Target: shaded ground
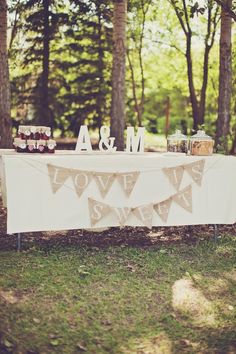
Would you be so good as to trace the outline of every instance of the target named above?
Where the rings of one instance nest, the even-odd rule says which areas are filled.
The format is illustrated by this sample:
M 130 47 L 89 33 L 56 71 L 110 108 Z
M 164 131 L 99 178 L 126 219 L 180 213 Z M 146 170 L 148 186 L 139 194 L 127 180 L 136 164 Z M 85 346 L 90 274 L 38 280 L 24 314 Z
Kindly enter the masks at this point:
M 104 247 L 125 245 L 130 246 L 141 247 L 154 246 L 159 244 L 180 243 L 189 243 L 193 244 L 204 239 L 210 239 L 214 240 L 214 225 L 201 225 L 199 226 L 161 227 L 154 227 L 150 230 L 145 227 L 140 227 L 134 228 L 130 227 L 126 227 L 122 229 L 113 227 L 106 230 L 93 232 L 84 230 L 75 230 L 65 231 L 25 233 L 22 236 L 22 246 L 24 250 L 33 246 L 48 247 L 59 245 L 78 245 L 78 247 L 84 247 L 82 246 L 105 248 Z M 17 240 L 17 235 L 6 235 L 6 210 L 2 205 L 2 201 L 0 197 L 0 250 L 12 250 L 16 248 Z M 232 225 L 218 225 L 218 236 L 226 234 L 236 235 L 236 224 Z

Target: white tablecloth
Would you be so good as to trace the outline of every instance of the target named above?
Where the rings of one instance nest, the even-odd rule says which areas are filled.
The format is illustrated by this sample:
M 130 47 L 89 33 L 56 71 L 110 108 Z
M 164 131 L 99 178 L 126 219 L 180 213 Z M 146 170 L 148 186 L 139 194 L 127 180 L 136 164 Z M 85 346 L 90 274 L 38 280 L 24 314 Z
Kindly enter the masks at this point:
M 157 213 L 153 212 L 153 226 L 166 226 L 206 224 L 231 224 L 236 222 L 236 157 L 217 155 L 206 157 L 185 156 L 181 154 L 174 156 L 159 153 L 129 154 L 124 153 L 106 154 L 98 153 L 77 155 L 71 152 L 58 153 L 53 155 L 27 154 L 5 154 L 1 151 L 2 158 L 2 169 L 1 176 L 5 180 L 7 201 L 7 233 L 39 231 L 62 230 L 85 228 L 91 228 L 88 204 L 88 197 L 115 207 L 133 207 L 150 203 L 156 203 L 166 199 L 177 192 L 161 169 L 165 167 L 172 167 L 187 164 L 205 158 L 205 167 L 201 186 L 196 185 L 188 174 L 184 173 L 180 188 L 192 184 L 192 213 L 182 208 L 177 203 L 172 203 L 167 222 L 163 222 Z M 68 179 L 63 186 L 53 195 L 50 183 L 47 166 L 48 163 L 62 167 L 92 171 L 115 172 L 140 171 L 140 175 L 129 198 L 122 191 L 120 184 L 115 180 L 108 194 L 103 198 L 100 193 L 95 181 L 91 182 L 80 198 L 76 193 L 72 179 Z M 119 226 L 118 221 L 114 213 L 109 213 L 93 227 L 100 227 Z M 142 222 L 131 212 L 125 225 L 134 226 L 143 226 Z

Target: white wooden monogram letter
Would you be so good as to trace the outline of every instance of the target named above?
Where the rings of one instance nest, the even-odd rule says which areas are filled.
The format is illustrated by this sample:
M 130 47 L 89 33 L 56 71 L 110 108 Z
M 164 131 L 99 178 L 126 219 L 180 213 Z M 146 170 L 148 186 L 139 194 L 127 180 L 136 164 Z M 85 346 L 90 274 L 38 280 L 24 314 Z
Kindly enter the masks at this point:
M 133 152 L 135 153 L 140 152 L 144 152 L 144 136 L 145 128 L 143 127 L 139 127 L 137 133 L 137 134 L 135 137 L 134 131 L 134 127 L 128 127 L 127 130 L 126 148 L 126 152 Z
M 82 125 L 80 128 L 80 129 L 77 141 L 76 148 L 75 150 L 78 152 L 83 151 L 92 152 L 92 147 L 90 138 L 88 130 L 88 128 L 86 125 Z

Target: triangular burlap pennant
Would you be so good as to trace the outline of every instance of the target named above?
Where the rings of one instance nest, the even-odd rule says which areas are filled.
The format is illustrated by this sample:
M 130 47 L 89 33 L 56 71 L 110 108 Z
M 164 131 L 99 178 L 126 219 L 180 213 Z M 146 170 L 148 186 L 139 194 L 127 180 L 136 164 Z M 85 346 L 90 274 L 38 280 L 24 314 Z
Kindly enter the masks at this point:
M 137 218 L 143 222 L 143 224 L 149 228 L 153 227 L 152 226 L 153 210 L 153 204 L 148 204 L 146 205 L 142 205 L 132 209 L 132 211 L 136 216 Z
M 180 191 L 176 194 L 172 196 L 173 200 L 179 205 L 183 208 L 191 213 L 192 213 L 192 187 L 191 185 L 187 186 L 187 187 Z
M 119 208 L 116 207 L 112 208 L 114 211 L 118 218 L 118 219 L 120 226 L 124 226 L 129 215 L 131 211 L 131 208 L 127 207 Z
M 53 165 L 49 164 L 47 164 L 48 172 L 50 179 L 51 186 L 53 193 L 56 193 L 63 185 L 67 179 L 70 175 L 71 174 L 70 169 Z
M 129 196 L 131 193 L 135 185 L 140 174 L 140 172 L 136 171 L 133 172 L 119 173 L 116 174 L 119 182 L 126 195 Z
M 155 204 L 154 205 L 154 209 L 160 217 L 161 218 L 163 222 L 167 222 L 168 217 L 170 208 L 172 203 L 172 197 L 169 198 L 159 203 Z
M 79 197 L 81 196 L 84 191 L 88 186 L 92 178 L 92 175 L 90 171 L 86 171 L 74 170 L 72 168 L 71 173 L 71 174 L 75 189 L 78 196 Z
M 95 200 L 91 198 L 88 198 L 89 211 L 91 224 L 93 226 L 97 223 L 111 211 L 111 207 L 110 206 L 106 204 Z
M 114 173 L 100 172 L 94 172 L 93 175 L 95 179 L 97 185 L 102 196 L 104 198 L 110 189 L 114 181 L 116 176 Z
M 203 159 L 189 164 L 184 165 L 184 170 L 186 170 L 189 174 L 193 180 L 197 185 L 201 186 L 201 185 L 203 174 L 205 162 L 205 160 Z
M 178 167 L 168 168 L 164 168 L 162 169 L 164 173 L 165 173 L 168 178 L 170 182 L 178 192 L 181 183 L 184 171 L 183 166 L 176 166 Z

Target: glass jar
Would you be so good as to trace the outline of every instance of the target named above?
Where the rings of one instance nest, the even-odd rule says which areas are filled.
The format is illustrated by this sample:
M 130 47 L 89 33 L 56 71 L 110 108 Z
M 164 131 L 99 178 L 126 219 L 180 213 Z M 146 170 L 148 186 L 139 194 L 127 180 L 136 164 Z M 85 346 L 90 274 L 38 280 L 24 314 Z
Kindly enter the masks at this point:
M 198 130 L 197 133 L 190 138 L 190 153 L 191 155 L 206 156 L 212 155 L 213 153 L 214 140 L 210 136 L 206 135 L 205 131 L 201 130 Z
M 36 141 L 32 139 L 28 139 L 27 142 L 27 150 L 30 154 L 31 153 L 37 152 L 36 145 Z
M 167 151 L 170 152 L 175 152 L 186 153 L 187 155 L 188 149 L 188 140 L 186 135 L 182 134 L 180 130 L 176 130 L 175 133 L 167 137 Z
M 39 153 L 43 153 L 46 152 L 46 141 L 42 139 L 38 140 L 37 141 L 37 149 Z
M 13 141 L 13 145 L 15 149 L 16 150 L 17 150 L 17 146 L 21 143 L 22 139 L 19 137 L 15 137 Z
M 15 141 L 15 147 L 17 152 L 26 152 L 27 150 L 26 140 L 21 139 L 17 138 L 15 139 L 19 139 Z
M 34 137 L 35 140 L 40 140 L 41 138 L 41 127 L 37 126 L 35 126 L 35 130 Z
M 41 139 L 48 140 L 50 139 L 51 135 L 51 128 L 49 127 L 41 127 L 41 133 L 42 131 L 41 138 Z
M 51 139 L 50 138 L 47 142 L 47 152 L 52 153 L 54 153 L 55 152 L 56 142 L 55 140 Z

